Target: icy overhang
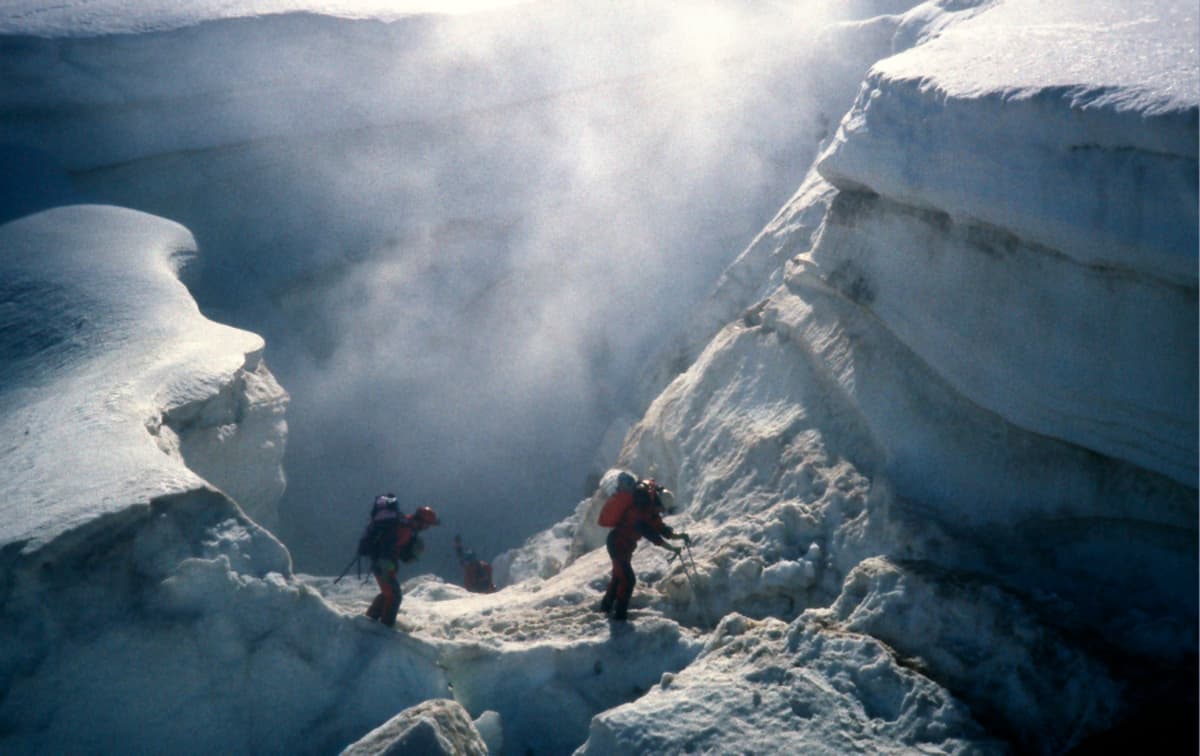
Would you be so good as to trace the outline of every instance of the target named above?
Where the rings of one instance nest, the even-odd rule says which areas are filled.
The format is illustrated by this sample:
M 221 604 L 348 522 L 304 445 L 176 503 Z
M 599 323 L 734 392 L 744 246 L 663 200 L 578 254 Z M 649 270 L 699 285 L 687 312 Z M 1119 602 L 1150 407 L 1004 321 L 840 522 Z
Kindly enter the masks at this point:
M 936 39 L 877 63 L 820 164 L 820 172 L 839 188 L 863 189 L 906 203 L 1001 227 L 1026 240 L 1053 248 L 1084 264 L 1132 271 L 1195 287 L 1197 250 L 1197 109 L 1200 102 L 1200 69 L 1196 65 L 1200 36 L 1194 3 L 1109 0 L 1094 2 L 1041 3 L 1034 0 L 1006 0 L 948 28 Z
M 0 443 L 0 546 L 20 542 L 27 551 L 96 519 L 176 494 L 211 488 L 156 436 L 168 412 L 222 394 L 240 371 L 257 366 L 264 344 L 258 335 L 218 324 L 204 317 L 176 274 L 182 259 L 196 249 L 190 232 L 174 222 L 132 210 L 100 206 L 73 206 L 53 209 L 0 226 Z

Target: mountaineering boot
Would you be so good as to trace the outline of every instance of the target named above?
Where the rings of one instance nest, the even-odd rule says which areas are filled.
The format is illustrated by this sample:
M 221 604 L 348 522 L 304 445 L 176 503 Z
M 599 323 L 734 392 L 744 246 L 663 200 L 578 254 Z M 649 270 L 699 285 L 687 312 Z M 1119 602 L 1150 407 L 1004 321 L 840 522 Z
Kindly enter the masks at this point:
M 402 600 L 402 596 L 397 594 L 394 601 L 385 605 L 381 613 L 380 621 L 385 625 L 392 628 L 396 624 L 396 619 L 399 607 Z
M 381 594 L 376 596 L 372 603 L 365 612 L 365 615 L 371 619 L 378 621 L 382 613 L 384 596 Z
M 611 612 L 613 607 L 615 596 L 615 586 L 610 584 L 599 606 L 599 610 L 603 613 L 607 614 Z
M 627 618 L 629 599 L 622 599 L 615 602 L 612 614 L 612 619 L 618 621 L 625 621 Z

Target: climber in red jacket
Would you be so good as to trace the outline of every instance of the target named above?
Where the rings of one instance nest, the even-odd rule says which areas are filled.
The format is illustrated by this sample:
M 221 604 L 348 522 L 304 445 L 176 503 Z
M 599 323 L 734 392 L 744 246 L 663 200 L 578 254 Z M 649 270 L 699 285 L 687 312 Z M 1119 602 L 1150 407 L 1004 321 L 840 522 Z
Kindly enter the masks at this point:
M 381 590 L 364 614 L 390 627 L 394 625 L 402 596 L 397 574 L 399 562 L 410 562 L 416 559 L 424 549 L 418 533 L 439 523 L 434 510 L 427 506 L 421 506 L 410 516 L 399 513 L 396 497 L 389 493 L 376 497 L 367 529 L 360 540 L 359 553 L 370 558 L 372 572 Z
M 619 475 L 617 491 L 605 502 L 598 521 L 601 526 L 612 528 L 605 542 L 613 567 L 612 576 L 600 607 L 605 613 L 612 612 L 612 620 L 626 621 L 628 607 L 636 581 L 631 560 L 639 540 L 644 537 L 652 543 L 679 554 L 680 548 L 667 543 L 664 539 L 675 539 L 690 543 L 690 537 L 685 533 L 677 533 L 661 519 L 666 506 L 664 500 L 671 497 L 671 492 L 650 480 L 637 481 L 631 474 L 623 472 Z

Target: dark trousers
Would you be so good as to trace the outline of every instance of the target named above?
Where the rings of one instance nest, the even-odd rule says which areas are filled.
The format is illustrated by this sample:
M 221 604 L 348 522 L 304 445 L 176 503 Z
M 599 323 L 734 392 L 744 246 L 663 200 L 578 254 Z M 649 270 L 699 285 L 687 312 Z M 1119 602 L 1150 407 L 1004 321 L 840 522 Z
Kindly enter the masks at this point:
M 397 568 L 395 562 L 387 561 L 381 561 L 372 565 L 372 571 L 379 586 L 380 591 L 366 611 L 366 616 L 380 622 L 389 627 L 394 626 L 399 607 L 402 599 L 402 594 L 397 576 Z
M 633 549 L 617 537 L 618 531 L 612 530 L 606 541 L 606 547 L 612 563 L 612 575 L 602 605 L 604 612 L 612 611 L 614 619 L 625 619 L 628 607 L 636 582 L 636 577 L 631 562 Z

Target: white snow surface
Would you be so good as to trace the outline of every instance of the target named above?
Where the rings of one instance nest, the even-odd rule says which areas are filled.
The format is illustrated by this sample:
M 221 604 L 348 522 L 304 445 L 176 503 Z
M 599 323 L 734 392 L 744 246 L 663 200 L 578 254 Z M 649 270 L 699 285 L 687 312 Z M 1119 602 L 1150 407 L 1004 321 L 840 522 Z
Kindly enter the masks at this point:
M 124 208 L 77 206 L 49 210 L 0 227 L 0 287 L 4 294 L 2 358 L 0 365 L 0 435 L 9 440 L 0 453 L 3 492 L 0 496 L 0 543 L 35 549 L 90 521 L 166 497 L 218 484 L 240 495 L 246 510 L 269 521 L 285 485 L 280 464 L 287 431 L 283 416 L 286 396 L 262 363 L 263 342 L 259 336 L 204 319 L 176 273 L 196 247 L 189 231 L 175 223 Z M 207 483 L 184 462 L 198 469 L 219 468 Z M 216 456 L 237 460 L 236 464 L 213 463 Z
M 436 699 L 421 703 L 400 713 L 341 752 L 343 756 L 361 756 L 417 754 L 448 756 L 486 756 L 490 749 L 462 707 L 451 699 Z
M 1196 113 L 1200 98 L 1200 26 L 1194 4 L 1178 0 L 1063 2 L 1050 8 L 1034 0 L 1009 0 L 985 5 L 977 14 L 945 29 L 936 39 L 877 63 L 820 166 L 823 174 L 838 186 L 861 187 L 919 206 L 1002 227 L 1028 241 L 1045 244 L 1084 264 L 1128 270 L 1195 287 L 1197 207 L 1194 176 L 1188 169 L 1196 160 Z
M 0 540 L 0 678 L 3 749 L 18 752 L 253 752 L 344 744 L 399 709 L 445 691 L 431 662 L 402 644 L 375 648 L 377 664 L 361 662 L 379 642 L 353 631 L 313 594 L 290 582 L 291 560 L 284 547 L 213 483 L 266 497 L 246 504 L 270 512 L 283 489 L 279 460 L 285 432 L 282 416 L 286 396 L 264 368 L 261 337 L 204 319 L 176 274 L 195 246 L 189 232 L 178 224 L 132 210 L 99 206 L 63 206 L 0 225 L 3 379 L 0 383 L 0 426 L 7 441 L 0 455 L 3 525 Z M 407 673 L 413 683 L 400 691 L 376 693 L 373 704 L 342 714 L 328 712 L 342 693 L 372 688 L 385 666 L 388 677 Z M 188 466 L 216 472 L 207 481 Z M 63 690 L 70 690 L 71 706 L 61 707 Z M 347 655 L 357 662 L 352 670 L 342 669 Z
M 130 209 L 64 206 L 0 225 L 0 751 L 22 752 L 322 753 L 385 752 L 390 745 L 507 753 L 1062 753 L 1097 742 L 1123 721 L 1178 711 L 1194 736 L 1197 619 L 1195 133 L 1194 41 L 1194 11 L 1175 3 L 942 2 L 871 4 L 881 16 L 831 31 L 832 39 L 857 39 L 881 59 L 819 162 L 770 224 L 728 268 L 669 361 L 646 379 L 657 393 L 591 497 L 562 506 L 566 519 L 495 561 L 506 587 L 482 596 L 407 566 L 399 626 L 389 630 L 360 616 L 375 593 L 373 582 L 292 573 L 288 551 L 261 525 L 279 497 L 285 394 L 263 365 L 261 337 L 205 319 L 177 277 L 195 242 L 182 225 Z M 694 540 L 681 560 L 643 542 L 633 559 L 639 577 L 629 624 L 609 622 L 596 608 L 612 567 L 594 520 L 620 465 L 671 487 L 678 508 L 667 520 Z M 426 533 L 427 553 L 450 548 L 448 527 Z M 197 125 L 200 143 L 223 143 L 227 136 Z M 839 59 L 838 80 L 856 67 Z
M 821 250 L 806 260 L 816 275 L 858 297 L 922 358 L 971 399 L 1025 428 L 1130 461 L 1194 486 L 1197 474 L 1197 333 L 1194 320 L 1197 279 L 1197 110 L 1200 105 L 1199 28 L 1194 4 L 1181 2 L 1030 3 L 1018 1 L 987 5 L 929 42 L 877 63 L 817 169 L 836 186 L 865 196 L 845 200 Z

